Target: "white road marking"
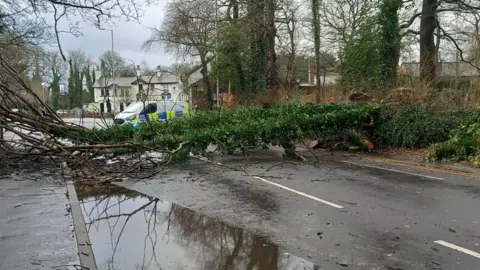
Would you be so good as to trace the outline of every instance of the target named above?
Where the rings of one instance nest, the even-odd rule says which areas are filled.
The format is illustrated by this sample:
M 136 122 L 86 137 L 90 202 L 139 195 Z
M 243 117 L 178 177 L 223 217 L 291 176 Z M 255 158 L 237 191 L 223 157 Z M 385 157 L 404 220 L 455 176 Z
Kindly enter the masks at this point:
M 442 240 L 436 240 L 438 241 L 433 241 L 436 243 L 452 249 L 459 251 L 472 256 L 480 259 L 480 253 L 475 252 L 471 250 L 458 246 L 444 241 Z
M 308 198 L 319 202 L 325 204 L 329 205 L 333 207 L 341 209 L 344 208 L 343 206 L 324 200 L 321 199 L 305 193 L 282 185 L 265 179 L 257 176 L 254 176 L 254 179 L 255 178 L 270 184 L 281 188 L 286 190 L 297 194 Z
M 347 161 L 341 161 L 341 162 L 354 165 L 367 167 L 384 170 L 401 173 L 406 174 L 428 178 L 438 180 L 446 180 L 443 178 L 426 175 L 408 172 L 399 170 L 381 167 L 370 165 L 369 165 L 358 163 Z
M 255 178 L 265 182 L 281 188 L 286 190 L 297 194 L 308 198 L 319 202 L 325 204 L 329 205 L 336 208 L 340 209 L 344 208 L 343 206 L 327 201 L 305 193 L 282 185 L 265 179 L 257 176 L 252 176 Z M 220 162 L 210 161 L 208 158 L 191 154 L 189 155 L 193 157 L 201 160 L 207 162 L 217 164 L 215 165 L 226 166 Z

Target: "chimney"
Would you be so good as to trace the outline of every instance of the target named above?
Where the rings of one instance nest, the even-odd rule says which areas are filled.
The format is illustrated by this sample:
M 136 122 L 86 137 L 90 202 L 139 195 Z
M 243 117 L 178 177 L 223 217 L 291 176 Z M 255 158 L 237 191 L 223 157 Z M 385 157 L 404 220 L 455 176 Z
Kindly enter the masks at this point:
M 161 70 L 160 65 L 158 65 L 155 74 L 156 72 L 156 76 L 159 77 L 162 75 L 162 71 Z
M 314 84 L 315 82 L 314 70 L 312 66 L 312 62 L 310 58 L 308 61 L 308 78 L 309 76 L 308 83 L 310 84 Z

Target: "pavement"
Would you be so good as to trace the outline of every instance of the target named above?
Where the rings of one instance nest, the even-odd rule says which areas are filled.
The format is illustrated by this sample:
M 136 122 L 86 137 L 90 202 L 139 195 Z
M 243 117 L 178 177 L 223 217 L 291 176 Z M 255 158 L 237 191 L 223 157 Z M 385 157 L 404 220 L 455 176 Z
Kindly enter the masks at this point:
M 269 240 L 291 254 L 307 259 L 322 269 L 477 269 L 480 261 L 480 180 L 473 175 L 453 171 L 401 164 L 385 161 L 360 159 L 355 157 L 332 157 L 324 156 L 314 165 L 282 160 L 280 151 L 260 151 L 246 159 L 243 155 L 223 157 L 216 156 L 213 163 L 195 159 L 188 163 L 166 169 L 157 179 L 146 181 L 133 181 L 117 183 L 123 186 L 153 197 L 165 200 Z
M 77 252 L 77 244 L 74 236 L 72 220 L 69 209 L 69 201 L 66 196 L 66 189 L 64 184 L 42 174 L 38 173 L 11 174 L 0 177 L 0 203 L 1 207 L 0 216 L 0 269 L 74 269 L 79 263 Z

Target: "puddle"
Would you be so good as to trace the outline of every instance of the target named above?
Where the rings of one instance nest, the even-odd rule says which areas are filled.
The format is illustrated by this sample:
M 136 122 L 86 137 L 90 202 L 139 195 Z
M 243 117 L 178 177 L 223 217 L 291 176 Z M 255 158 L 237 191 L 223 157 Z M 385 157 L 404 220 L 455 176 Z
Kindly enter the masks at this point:
M 212 269 L 225 270 L 229 269 L 284 270 L 313 270 L 319 268 L 308 261 L 288 253 L 276 245 L 272 244 L 263 238 L 238 228 L 230 226 L 218 220 L 207 217 L 189 209 L 161 200 L 149 197 L 142 194 L 118 187 L 111 187 L 101 191 L 95 190 L 77 190 L 98 269 L 130 270 L 135 269 L 149 270 L 160 269 L 188 269 L 195 270 Z

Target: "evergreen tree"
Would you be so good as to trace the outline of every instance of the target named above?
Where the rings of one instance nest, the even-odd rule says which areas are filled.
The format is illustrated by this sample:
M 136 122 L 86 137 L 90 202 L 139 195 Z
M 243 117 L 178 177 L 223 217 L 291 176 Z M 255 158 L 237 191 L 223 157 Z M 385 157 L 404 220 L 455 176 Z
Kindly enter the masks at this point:
M 88 100 L 84 100 L 84 102 L 94 102 L 94 87 L 93 87 L 95 80 L 95 73 L 93 68 L 90 72 L 90 67 L 85 67 L 83 72 L 85 77 L 86 85 L 88 92 L 89 96 L 88 94 L 89 99 Z
M 69 68 L 68 89 L 69 105 L 70 109 L 77 107 L 82 107 L 83 101 L 83 80 L 84 74 L 77 65 L 73 63 L 71 59 L 69 61 Z

